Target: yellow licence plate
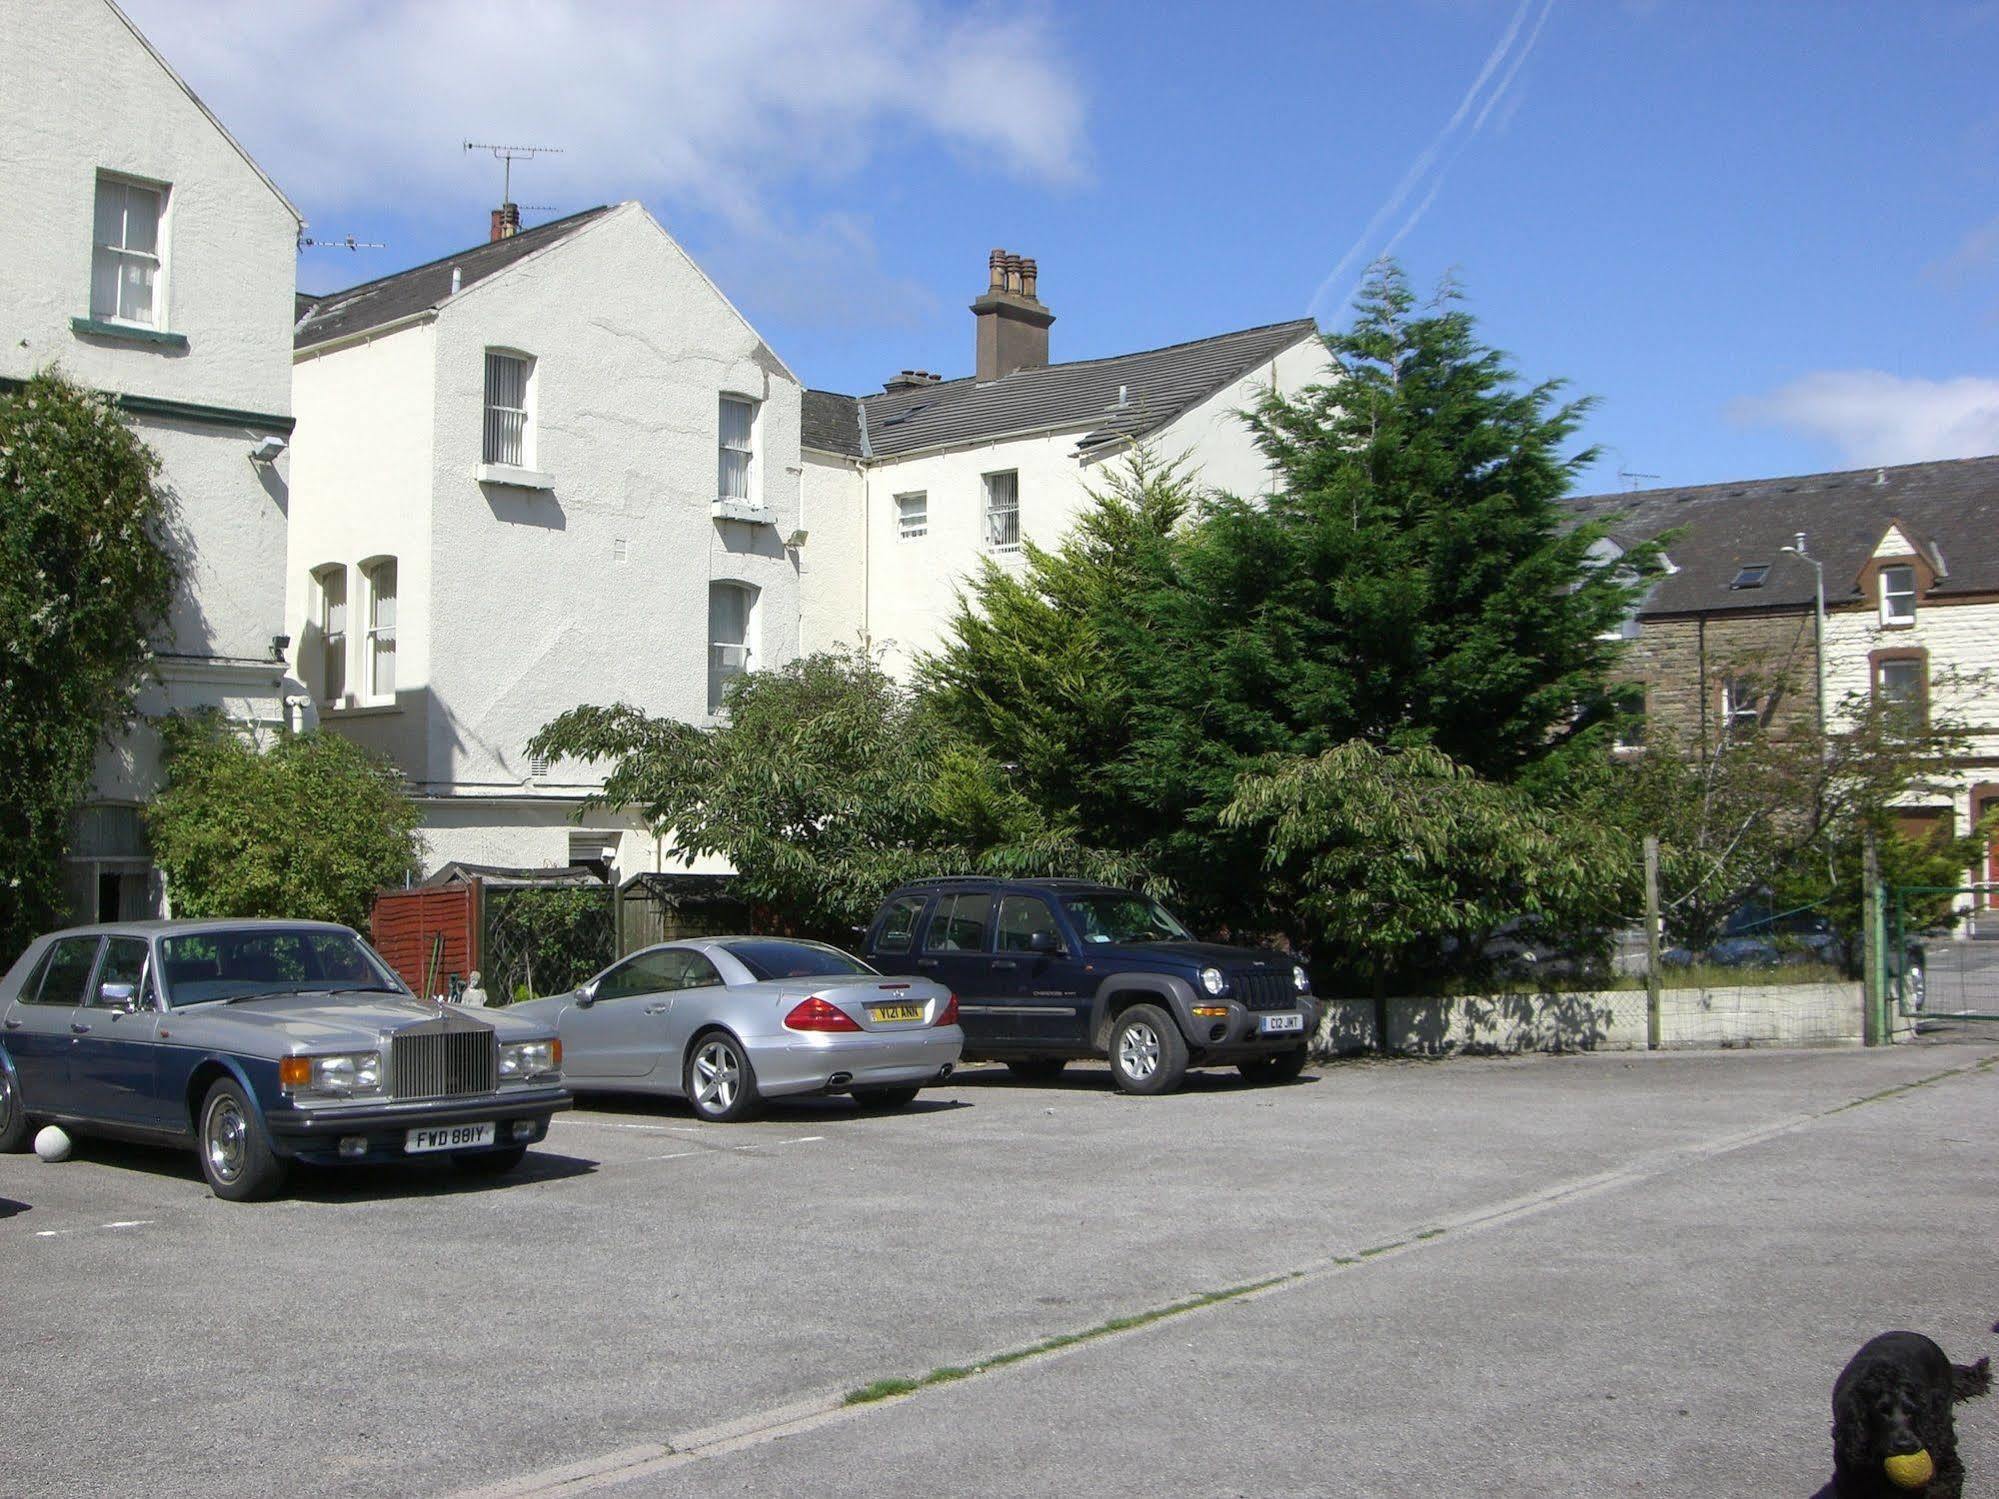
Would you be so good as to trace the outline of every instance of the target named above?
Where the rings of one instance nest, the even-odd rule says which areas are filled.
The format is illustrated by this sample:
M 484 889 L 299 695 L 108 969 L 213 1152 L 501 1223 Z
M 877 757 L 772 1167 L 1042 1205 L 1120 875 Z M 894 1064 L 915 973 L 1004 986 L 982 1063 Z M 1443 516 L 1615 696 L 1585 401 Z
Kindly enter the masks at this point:
M 921 1020 L 924 1011 L 920 1005 L 903 1004 L 869 1006 L 870 1017 L 877 1022 L 904 1022 Z

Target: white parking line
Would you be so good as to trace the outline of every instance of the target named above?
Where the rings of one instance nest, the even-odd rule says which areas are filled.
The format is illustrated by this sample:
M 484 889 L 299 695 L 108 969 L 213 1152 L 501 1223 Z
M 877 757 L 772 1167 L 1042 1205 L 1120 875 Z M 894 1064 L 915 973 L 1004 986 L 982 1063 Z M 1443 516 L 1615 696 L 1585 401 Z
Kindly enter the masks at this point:
M 57 1229 L 36 1231 L 34 1237 L 45 1238 L 63 1237 L 86 1232 L 112 1230 L 123 1230 L 152 1225 L 157 1220 L 120 1220 L 85 1228 Z

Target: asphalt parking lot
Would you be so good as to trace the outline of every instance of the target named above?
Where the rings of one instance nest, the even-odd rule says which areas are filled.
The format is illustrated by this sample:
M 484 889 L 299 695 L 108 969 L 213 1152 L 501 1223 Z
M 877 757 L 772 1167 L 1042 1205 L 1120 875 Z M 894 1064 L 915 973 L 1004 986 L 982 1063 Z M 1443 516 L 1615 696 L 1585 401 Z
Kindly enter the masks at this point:
M 89 1142 L 65 1165 L 0 1157 L 0 1492 L 8 1494 L 995 1494 L 1812 1494 L 1829 1474 L 1828 1389 L 1844 1358 L 1872 1332 L 1904 1325 L 1933 1333 L 1960 1360 L 1999 1350 L 1990 1257 L 1999 1241 L 1999 1041 L 1973 1027 L 1885 1054 L 1834 1050 L 1338 1064 L 1274 1090 L 1213 1073 L 1169 1099 L 1124 1099 L 1093 1069 L 1046 1088 L 976 1068 L 900 1115 L 863 1115 L 840 1100 L 778 1110 L 754 1126 L 697 1126 L 683 1108 L 633 1099 L 564 1115 L 518 1179 L 475 1185 L 436 1167 L 311 1175 L 290 1200 L 245 1208 L 210 1199 L 191 1158 Z M 1262 1289 L 882 1401 L 846 1407 L 841 1397 L 880 1378 L 913 1379 L 1253 1284 Z M 1999 1492 L 1999 1400 L 1959 1411 L 1971 1493 Z

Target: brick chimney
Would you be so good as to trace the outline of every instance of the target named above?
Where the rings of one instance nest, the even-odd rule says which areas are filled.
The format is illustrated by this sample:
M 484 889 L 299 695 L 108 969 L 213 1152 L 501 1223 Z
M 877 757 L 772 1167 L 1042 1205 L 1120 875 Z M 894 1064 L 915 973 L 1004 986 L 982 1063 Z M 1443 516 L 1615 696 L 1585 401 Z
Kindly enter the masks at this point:
M 1049 361 L 1049 328 L 1055 318 L 1037 297 L 1038 270 L 1036 261 L 995 248 L 989 255 L 989 284 L 984 294 L 971 305 L 976 325 L 976 378 L 981 382 L 994 381 L 1020 368 L 1045 366 Z
M 505 238 L 511 237 L 519 232 L 519 209 L 516 204 L 509 202 L 491 211 L 491 223 L 489 237 L 489 242 L 496 242 Z

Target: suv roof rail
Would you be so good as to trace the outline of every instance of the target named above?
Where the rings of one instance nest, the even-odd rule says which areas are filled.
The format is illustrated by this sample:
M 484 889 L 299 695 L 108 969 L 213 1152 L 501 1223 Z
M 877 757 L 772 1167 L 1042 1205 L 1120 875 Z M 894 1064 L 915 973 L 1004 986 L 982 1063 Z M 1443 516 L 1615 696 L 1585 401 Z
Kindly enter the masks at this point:
M 1102 881 L 1073 877 L 1004 876 L 976 874 L 960 874 L 917 878 L 904 881 L 896 888 L 901 889 L 967 883 L 1013 885 L 1028 885 L 1040 887 L 1090 889 L 1120 889 L 1125 888 Z

